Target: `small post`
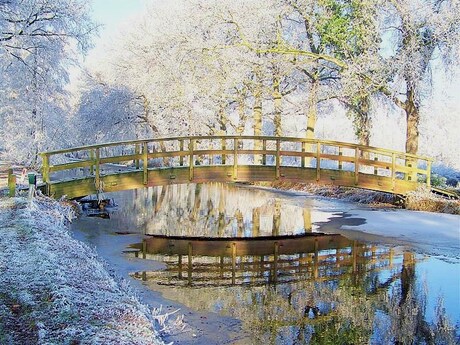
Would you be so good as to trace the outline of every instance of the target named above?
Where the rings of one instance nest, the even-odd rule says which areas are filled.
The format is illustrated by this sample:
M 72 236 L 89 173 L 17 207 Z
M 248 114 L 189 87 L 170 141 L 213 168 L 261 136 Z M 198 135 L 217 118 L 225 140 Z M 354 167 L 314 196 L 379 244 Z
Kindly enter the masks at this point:
M 280 178 L 280 159 L 281 161 L 280 152 L 280 139 L 276 139 L 276 174 L 275 178 L 278 179 Z
M 143 184 L 146 185 L 148 184 L 148 143 L 143 141 L 142 146 L 143 165 Z
M 226 163 L 226 154 L 224 153 L 222 153 L 222 155 L 221 159 L 222 165 L 225 165 Z M 221 144 L 222 142 L 222 150 L 225 151 L 226 149 L 226 139 L 224 139 L 226 138 L 222 139 Z
M 426 183 L 429 188 L 431 187 L 431 164 L 432 164 L 431 160 L 429 160 L 427 161 L 426 174 Z
M 184 141 L 185 140 L 181 139 L 179 141 L 179 149 L 181 152 L 184 151 Z M 184 158 L 182 154 L 181 154 L 179 158 L 179 165 L 182 166 L 184 165 Z
M 301 146 L 301 152 L 304 154 L 306 151 L 306 144 L 307 143 L 303 142 L 301 144 L 302 148 Z M 304 168 L 305 168 L 305 156 L 302 155 L 301 158 L 301 167 Z
M 194 170 L 193 172 L 194 166 L 194 139 L 190 139 L 189 148 L 189 180 L 191 181 L 193 180 Z
M 8 183 L 9 197 L 13 197 L 15 196 L 16 184 L 16 177 L 13 172 L 13 169 L 11 168 L 9 169 L 8 170 Z
M 339 150 L 338 155 L 339 155 L 338 166 L 338 170 L 342 170 L 343 168 L 343 164 L 341 158 L 343 156 L 342 147 L 339 146 Z
M 316 145 L 317 146 L 316 151 L 316 180 L 319 181 L 320 179 L 321 161 L 321 143 L 318 141 Z
M 267 140 L 265 139 L 263 139 L 263 146 L 262 148 L 264 152 L 266 151 L 267 147 Z M 267 154 L 263 153 L 262 158 L 262 165 L 266 165 L 266 155 Z
M 137 142 L 135 145 L 135 155 L 139 155 L 140 153 L 140 146 Z M 140 167 L 140 162 L 139 158 L 136 158 L 135 161 L 135 165 L 136 169 L 139 169 Z
M 377 166 L 374 166 L 374 175 L 378 175 L 378 170 Z M 378 161 L 378 157 L 374 157 L 374 161 Z
M 100 150 L 101 149 L 97 148 L 95 150 L 95 156 L 96 154 L 95 161 L 95 185 L 98 192 L 100 189 Z
M 234 152 L 233 157 L 234 155 L 233 168 L 233 179 L 235 180 L 237 179 L 238 169 L 238 156 L 237 152 L 238 146 L 238 138 L 234 138 L 234 144 L 233 142 L 234 148 Z
M 354 180 L 355 185 L 358 185 L 359 179 L 359 147 L 355 147 L 355 158 L 354 162 L 355 166 L 355 176 Z
M 396 154 L 394 153 L 392 153 L 392 169 L 391 173 L 392 185 L 392 190 L 396 189 L 395 188 L 396 174 Z

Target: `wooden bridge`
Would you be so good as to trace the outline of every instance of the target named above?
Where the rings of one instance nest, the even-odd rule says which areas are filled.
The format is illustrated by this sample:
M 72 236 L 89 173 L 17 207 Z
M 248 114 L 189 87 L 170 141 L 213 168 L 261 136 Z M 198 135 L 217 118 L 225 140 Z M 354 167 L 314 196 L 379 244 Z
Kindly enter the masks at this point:
M 280 181 L 307 183 L 311 182 L 363 188 L 397 194 L 403 194 L 415 189 L 421 183 L 430 187 L 431 159 L 396 151 L 342 142 L 288 137 L 248 136 L 193 136 L 135 140 L 71 148 L 41 153 L 44 189 L 47 194 L 58 198 L 65 195 L 69 198 L 75 198 L 100 192 L 110 192 L 152 186 L 188 183 Z

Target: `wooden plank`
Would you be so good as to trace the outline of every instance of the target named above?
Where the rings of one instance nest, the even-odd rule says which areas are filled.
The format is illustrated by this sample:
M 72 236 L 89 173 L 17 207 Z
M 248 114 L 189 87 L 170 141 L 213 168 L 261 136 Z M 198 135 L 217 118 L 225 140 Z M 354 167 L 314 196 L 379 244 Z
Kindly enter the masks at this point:
M 94 163 L 94 161 L 90 160 L 83 160 L 85 161 L 81 161 L 75 162 L 48 166 L 48 173 L 47 177 L 49 178 L 49 174 L 50 172 L 54 172 L 66 170 L 82 168 L 87 167 L 91 167 Z

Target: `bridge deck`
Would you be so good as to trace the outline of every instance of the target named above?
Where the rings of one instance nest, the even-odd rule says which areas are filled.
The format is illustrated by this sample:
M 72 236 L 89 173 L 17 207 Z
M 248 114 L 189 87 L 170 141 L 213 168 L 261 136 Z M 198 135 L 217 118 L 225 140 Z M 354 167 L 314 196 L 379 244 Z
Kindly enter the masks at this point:
M 186 137 L 151 139 L 94 145 L 41 153 L 43 161 L 43 179 L 46 184 L 47 194 L 59 197 L 66 194 L 69 199 L 99 192 L 109 192 L 151 186 L 186 183 L 279 181 L 302 182 L 314 182 L 355 187 L 400 194 L 416 189 L 420 182 L 430 186 L 431 159 L 390 150 L 339 142 L 293 138 L 241 136 L 220 136 L 218 137 Z

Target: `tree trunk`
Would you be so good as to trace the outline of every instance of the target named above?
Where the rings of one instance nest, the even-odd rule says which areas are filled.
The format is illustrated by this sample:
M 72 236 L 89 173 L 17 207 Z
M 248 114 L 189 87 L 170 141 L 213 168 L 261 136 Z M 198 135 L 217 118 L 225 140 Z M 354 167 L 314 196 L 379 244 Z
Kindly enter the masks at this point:
M 261 136 L 262 134 L 262 89 L 261 85 L 260 80 L 257 80 L 256 88 L 254 94 L 254 98 L 253 121 L 253 126 L 254 136 Z M 254 140 L 254 150 L 262 150 L 263 146 L 261 140 Z M 254 155 L 254 164 L 262 164 L 262 155 Z
M 318 91 L 319 84 L 318 80 L 314 80 L 311 84 L 310 91 L 308 95 L 308 101 L 307 107 L 308 105 L 307 119 L 306 138 L 311 139 L 315 138 L 315 129 L 317 118 Z
M 355 128 L 358 139 L 359 145 L 369 146 L 370 142 L 371 130 L 371 120 L 369 115 L 370 109 L 370 99 L 368 95 L 367 95 L 360 99 L 359 108 L 357 114 L 358 118 L 355 123 Z
M 219 106 L 218 120 L 219 126 L 219 130 L 217 134 L 221 135 L 225 135 L 227 131 L 227 127 L 228 119 L 225 110 L 225 103 L 223 100 Z
M 237 135 L 241 135 L 244 131 L 247 117 L 245 109 L 245 102 L 244 95 L 240 94 L 238 98 L 238 109 L 239 119 L 238 124 L 236 129 L 236 133 Z
M 274 118 L 275 136 L 279 137 L 282 136 L 282 129 L 281 125 L 282 119 L 281 120 L 282 108 L 282 96 L 280 90 L 280 79 L 276 72 L 273 77 L 273 93 L 272 93 L 274 104 Z
M 406 138 L 406 153 L 417 154 L 418 150 L 419 131 L 418 126 L 419 128 L 420 117 L 419 108 L 415 100 L 415 91 L 412 87 L 408 87 L 406 94 L 405 110 L 406 116 L 407 125 Z
M 420 117 L 419 108 L 415 100 L 415 91 L 412 87 L 408 86 L 406 94 L 405 109 L 407 126 L 406 133 L 406 153 L 417 154 L 418 150 L 419 131 L 418 126 L 419 128 Z M 405 179 L 413 181 L 417 181 L 417 173 L 411 173 L 406 174 Z M 417 167 L 417 162 L 412 159 L 406 159 L 406 166 L 411 167 Z

